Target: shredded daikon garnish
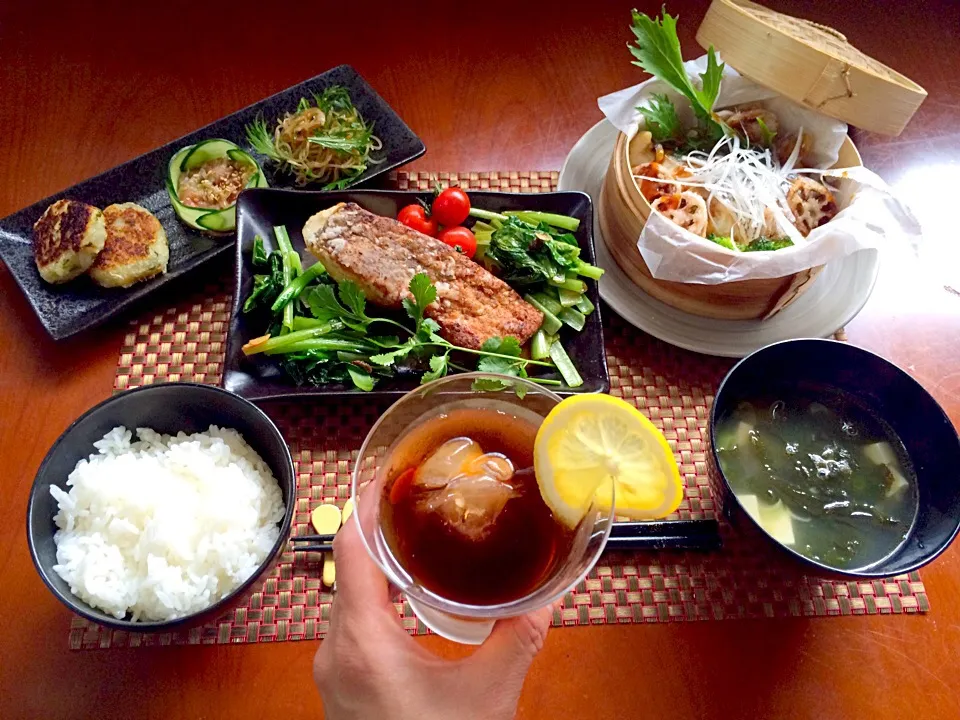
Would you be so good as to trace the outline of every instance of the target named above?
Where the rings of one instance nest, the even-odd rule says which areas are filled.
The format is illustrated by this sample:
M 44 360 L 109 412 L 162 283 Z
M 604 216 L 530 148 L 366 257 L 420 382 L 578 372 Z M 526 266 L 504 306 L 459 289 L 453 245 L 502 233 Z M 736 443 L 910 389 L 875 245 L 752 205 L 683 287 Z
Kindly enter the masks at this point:
M 707 192 L 706 203 L 711 220 L 715 220 L 713 204 L 714 198 L 722 203 L 736 218 L 735 234 L 737 243 L 744 244 L 761 237 L 771 235 L 771 225 L 767 211 L 773 215 L 778 236 L 787 236 L 796 244 L 803 244 L 804 238 L 794 225 L 794 216 L 787 202 L 787 192 L 793 179 L 798 173 L 819 171 L 795 168 L 800 153 L 803 131 L 800 127 L 794 147 L 787 161 L 781 166 L 776 154 L 769 149 L 744 144 L 738 135 L 732 134 L 721 138 L 709 152 L 693 151 L 679 159 L 684 169 L 667 180 L 683 187 L 701 188 Z M 636 174 L 636 178 L 664 182 L 664 178 Z

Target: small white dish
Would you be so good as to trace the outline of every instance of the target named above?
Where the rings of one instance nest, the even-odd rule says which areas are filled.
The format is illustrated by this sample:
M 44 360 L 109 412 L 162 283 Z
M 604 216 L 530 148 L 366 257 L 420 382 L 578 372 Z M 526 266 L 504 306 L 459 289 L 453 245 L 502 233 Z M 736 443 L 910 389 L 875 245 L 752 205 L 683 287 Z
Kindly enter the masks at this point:
M 599 283 L 600 296 L 619 315 L 630 324 L 668 343 L 691 351 L 726 357 L 742 357 L 766 345 L 786 339 L 813 337 L 829 337 L 855 317 L 867 302 L 874 288 L 879 271 L 879 253 L 874 250 L 865 250 L 826 265 L 810 288 L 789 306 L 769 320 L 734 321 L 705 318 L 682 312 L 655 299 L 636 286 L 614 261 L 608 251 L 599 225 L 598 206 L 600 191 L 618 131 L 605 119 L 592 127 L 571 149 L 560 172 L 558 190 L 582 190 L 593 198 L 594 230 L 597 264 L 606 271 Z

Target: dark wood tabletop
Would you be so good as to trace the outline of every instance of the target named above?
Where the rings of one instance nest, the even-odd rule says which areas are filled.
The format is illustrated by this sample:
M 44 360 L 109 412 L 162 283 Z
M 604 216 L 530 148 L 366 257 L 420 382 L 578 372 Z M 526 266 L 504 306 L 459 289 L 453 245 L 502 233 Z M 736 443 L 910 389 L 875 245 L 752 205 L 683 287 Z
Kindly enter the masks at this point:
M 53 3 L 0 3 L 0 217 L 178 137 L 208 122 L 341 63 L 353 64 L 423 139 L 429 151 L 411 167 L 426 170 L 558 169 L 575 140 L 601 118 L 595 98 L 644 79 L 627 53 L 630 2 L 306 3 Z M 70 615 L 43 586 L 27 555 L 24 522 L 28 490 L 48 447 L 76 416 L 110 394 L 125 319 L 58 344 L 48 339 L 6 269 L 0 265 L 0 649 L 0 718 L 159 718 L 320 717 L 323 711 L 309 674 L 315 642 L 72 652 L 66 646 Z M 960 545 L 922 572 L 933 610 L 928 615 L 682 623 L 568 628 L 552 631 L 527 680 L 520 706 L 521 718 L 627 718 L 960 717 Z M 960 425 L 960 255 L 957 226 L 960 179 L 960 4 L 948 0 L 829 3 L 770 0 L 772 7 L 839 28 L 853 44 L 925 86 L 930 96 L 900 138 L 855 133 L 864 161 L 910 201 L 926 232 L 919 256 L 886 258 L 873 298 L 847 329 L 849 339 L 898 363 L 921 382 Z M 701 54 L 693 36 L 708 2 L 671 0 L 687 58 Z M 466 652 L 435 637 L 417 640 L 443 656 Z M 176 298 L 177 287 L 148 300 L 146 307 L 167 308 Z M 659 11 L 660 1 L 637 3 L 648 13 Z

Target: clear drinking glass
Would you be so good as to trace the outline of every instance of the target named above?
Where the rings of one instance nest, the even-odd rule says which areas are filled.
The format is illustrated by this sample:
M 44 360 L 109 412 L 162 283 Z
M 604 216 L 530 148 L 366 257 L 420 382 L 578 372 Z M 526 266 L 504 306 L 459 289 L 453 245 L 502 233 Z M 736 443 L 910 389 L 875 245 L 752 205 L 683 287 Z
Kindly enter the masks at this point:
M 466 373 L 440 379 L 420 387 L 406 395 L 388 409 L 373 427 L 363 443 L 353 472 L 352 493 L 362 538 L 370 555 L 391 582 L 405 593 L 414 612 L 434 632 L 455 641 L 468 644 L 479 644 L 488 636 L 496 620 L 524 614 L 551 604 L 582 580 L 598 560 L 608 539 L 613 519 L 613 484 L 602 492 L 609 492 L 608 509 L 592 506 L 574 532 L 568 555 L 555 562 L 552 572 L 525 596 L 508 602 L 488 605 L 470 605 L 444 598 L 419 584 L 394 555 L 384 534 L 381 522 L 381 501 L 388 479 L 388 461 L 397 445 L 412 428 L 453 410 L 479 408 L 502 412 L 537 426 L 561 398 L 544 387 L 524 379 L 481 373 Z M 478 389 L 477 380 L 497 380 L 508 386 L 504 389 L 493 391 Z

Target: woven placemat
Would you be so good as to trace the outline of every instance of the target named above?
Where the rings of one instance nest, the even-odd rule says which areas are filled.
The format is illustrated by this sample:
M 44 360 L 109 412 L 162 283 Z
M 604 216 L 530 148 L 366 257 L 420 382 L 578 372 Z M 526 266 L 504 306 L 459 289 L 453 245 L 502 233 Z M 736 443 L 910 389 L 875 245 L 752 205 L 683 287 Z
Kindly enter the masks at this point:
M 734 528 L 721 516 L 722 550 L 712 553 L 607 553 L 585 581 L 568 594 L 554 618 L 555 626 L 764 617 L 899 614 L 929 611 L 927 596 L 918 573 L 873 582 L 845 582 L 809 576 L 745 523 Z M 695 519 L 716 517 L 707 471 L 707 423 L 714 390 L 732 362 L 679 350 L 632 328 L 608 309 L 604 314 L 605 338 L 612 393 L 636 404 L 664 433 L 673 448 L 686 484 L 685 500 L 675 516 Z M 112 631 L 75 616 L 68 639 L 73 649 L 179 644 L 269 642 L 323 637 L 327 628 L 332 595 L 320 582 L 321 555 L 287 550 L 273 573 L 245 604 L 200 628 L 169 634 L 142 634 Z M 116 392 L 155 382 L 186 381 L 219 384 L 229 322 L 230 297 L 226 278 L 178 306 L 133 322 L 122 346 L 115 382 Z M 364 436 L 388 403 L 325 400 L 321 403 L 274 402 L 262 404 L 289 441 L 298 477 L 295 535 L 306 532 L 310 511 L 320 503 L 343 504 L 349 494 L 350 473 Z M 517 192 L 549 191 L 556 188 L 557 172 L 493 172 L 489 173 L 400 173 L 393 179 L 399 189 L 430 189 L 435 179 L 468 187 Z M 405 628 L 416 635 L 428 632 L 404 602 L 396 604 Z

